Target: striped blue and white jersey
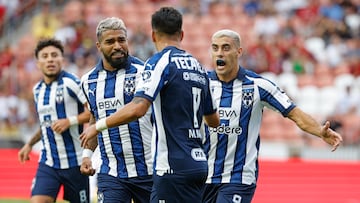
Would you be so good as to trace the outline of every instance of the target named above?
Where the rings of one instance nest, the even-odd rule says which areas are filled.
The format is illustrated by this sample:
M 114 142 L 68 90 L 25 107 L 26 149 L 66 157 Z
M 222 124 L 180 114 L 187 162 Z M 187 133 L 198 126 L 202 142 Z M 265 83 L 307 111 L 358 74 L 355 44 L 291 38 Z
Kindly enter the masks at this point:
M 207 172 L 207 163 L 206 156 L 203 150 L 202 140 L 205 136 L 203 127 L 203 115 L 207 115 L 216 112 L 209 87 L 209 80 L 206 72 L 196 59 L 186 52 L 175 47 L 169 46 L 151 57 L 145 64 L 145 70 L 142 75 L 143 79 L 137 87 L 135 96 L 145 98 L 152 102 L 154 116 L 153 145 L 154 167 L 156 174 L 161 176 L 165 173 L 180 173 Z
M 124 178 L 138 177 L 152 175 L 151 142 L 152 131 L 151 114 L 151 108 L 144 117 L 129 123 L 105 130 L 98 134 L 98 142 L 101 156 L 101 160 L 99 173 L 107 174 L 115 177 Z M 109 116 L 128 103 L 132 101 L 135 89 L 138 79 L 141 79 L 141 73 L 143 70 L 143 62 L 139 59 L 129 55 L 126 68 L 113 71 L 108 71 L 104 69 L 101 61 L 91 70 L 82 77 L 82 87 L 89 104 L 89 108 L 96 120 Z
M 81 163 L 82 150 L 80 143 L 79 136 L 83 130 L 83 125 L 73 125 L 67 130 L 60 134 L 55 132 L 51 129 L 51 125 L 55 120 L 76 116 L 84 111 L 84 104 L 86 103 L 86 99 L 81 91 L 80 80 L 78 77 L 68 72 L 62 71 L 57 79 L 48 85 L 44 81 L 40 81 L 34 86 L 33 90 L 35 105 L 39 118 L 41 130 L 41 138 L 43 146 L 39 160 L 39 162 L 57 169 L 66 169 L 72 167 L 79 166 Z
M 285 117 L 295 106 L 288 96 L 278 87 L 270 81 L 253 72 L 240 67 L 237 78 L 227 83 L 219 81 L 215 71 L 209 72 L 210 85 L 219 114 L 220 118 L 220 125 L 216 128 L 209 128 L 205 145 L 208 156 L 209 170 L 207 183 L 236 183 L 249 184 L 256 183 L 258 176 L 258 157 L 260 142 L 260 138 L 259 134 L 260 130 L 263 111 L 265 106 L 278 111 Z

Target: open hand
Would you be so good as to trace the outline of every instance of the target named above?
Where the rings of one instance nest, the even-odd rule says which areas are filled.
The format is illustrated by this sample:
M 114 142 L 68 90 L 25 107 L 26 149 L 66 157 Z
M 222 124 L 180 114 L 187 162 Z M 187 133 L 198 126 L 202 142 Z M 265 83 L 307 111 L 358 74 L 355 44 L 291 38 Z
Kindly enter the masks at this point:
M 339 145 L 340 145 L 343 140 L 340 134 L 334 131 L 330 128 L 330 122 L 328 121 L 327 120 L 324 126 L 322 126 L 321 132 L 321 136 L 324 141 L 333 146 L 332 151 L 335 151 Z

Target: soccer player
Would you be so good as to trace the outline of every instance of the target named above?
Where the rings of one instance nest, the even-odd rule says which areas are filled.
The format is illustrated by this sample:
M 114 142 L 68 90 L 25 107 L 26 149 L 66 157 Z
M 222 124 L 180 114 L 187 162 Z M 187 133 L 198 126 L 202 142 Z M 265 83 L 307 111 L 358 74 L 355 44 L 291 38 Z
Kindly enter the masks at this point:
M 88 130 L 81 135 L 82 145 L 86 145 L 97 133 L 109 128 L 129 122 L 144 115 L 152 103 L 154 123 L 152 146 L 154 161 L 153 189 L 151 196 L 151 202 L 156 203 L 163 202 L 180 203 L 189 202 L 194 203 L 201 202 L 201 193 L 204 187 L 208 169 L 206 156 L 204 152 L 202 143 L 204 136 L 204 119 L 209 126 L 216 127 L 219 123 L 219 118 L 211 96 L 208 77 L 206 71 L 194 57 L 179 47 L 184 36 L 182 28 L 182 15 L 175 9 L 171 7 L 162 7 L 152 15 L 151 23 L 152 27 L 152 39 L 158 52 L 145 62 L 145 70 L 142 74 L 142 79 L 137 87 L 134 99 L 129 103 L 109 117 L 98 120 L 95 125 L 89 126 Z
M 99 131 L 97 139 L 91 141 L 86 147 L 81 168 L 82 174 L 92 175 L 96 172 L 91 163 L 91 155 L 97 145 L 99 146 L 101 162 L 97 176 L 98 180 L 98 202 L 115 203 L 130 203 L 132 199 L 136 203 L 149 203 L 152 185 L 152 176 L 151 141 L 152 131 L 151 114 L 151 110 L 144 112 L 145 116 L 131 122 L 115 127 Z M 144 67 L 143 61 L 133 56 L 129 56 L 127 33 L 127 28 L 122 20 L 114 17 L 110 17 L 99 22 L 96 31 L 97 40 L 96 45 L 102 56 L 97 65 L 82 77 L 82 87 L 88 101 L 92 115 L 91 121 L 97 121 L 111 115 L 133 99 L 136 83 L 141 77 Z
M 336 132 L 329 128 L 330 124 L 328 120 L 323 127 L 315 121 L 312 117 L 304 112 L 294 104 L 284 92 L 272 82 L 249 70 L 247 70 L 239 65 L 238 60 L 242 53 L 241 40 L 239 34 L 231 30 L 219 30 L 213 34 L 212 38 L 211 47 L 212 61 L 216 69 L 209 73 L 210 85 L 220 116 L 221 123 L 219 127 L 215 128 L 210 127 L 206 142 L 208 157 L 209 171 L 203 198 L 203 203 L 220 203 L 224 202 L 245 203 L 250 203 L 253 197 L 255 191 L 258 174 L 258 156 L 260 144 L 260 139 L 259 134 L 263 109 L 265 106 L 278 111 L 284 116 L 295 122 L 299 128 L 309 133 L 319 137 L 332 146 L 332 150 L 336 150 L 343 138 Z
M 90 113 L 86 107 L 86 99 L 81 90 L 80 81 L 76 76 L 62 70 L 64 59 L 64 48 L 60 41 L 52 38 L 44 39 L 39 41 L 35 49 L 35 56 L 37 61 L 37 65 L 43 75 L 43 79 L 36 84 L 33 89 L 35 103 L 40 123 L 40 128 L 32 137 L 29 142 L 24 145 L 18 154 L 19 160 L 24 163 L 27 160 L 34 144 L 41 140 L 43 145 L 41 152 L 38 169 L 32 185 L 31 202 L 44 203 L 55 201 L 62 184 L 64 187 L 64 199 L 74 203 L 89 203 L 89 182 L 88 177 L 80 173 L 80 169 L 82 150 L 80 143 L 79 136 L 83 129 L 83 124 L 89 121 Z

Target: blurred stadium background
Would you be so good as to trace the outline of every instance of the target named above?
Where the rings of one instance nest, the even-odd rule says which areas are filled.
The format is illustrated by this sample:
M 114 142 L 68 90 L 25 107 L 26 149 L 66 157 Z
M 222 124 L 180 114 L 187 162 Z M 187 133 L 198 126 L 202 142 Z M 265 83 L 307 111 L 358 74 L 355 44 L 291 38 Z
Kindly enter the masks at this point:
M 258 189 L 255 195 L 254 203 L 292 202 L 323 203 L 360 203 L 360 34 L 360 0 L 355 0 L 0 0 L 0 108 L 0 157 L 0 199 L 28 199 L 31 183 L 37 164 L 39 145 L 34 148 L 31 161 L 22 166 L 17 160 L 17 151 L 32 135 L 37 126 L 37 119 L 32 99 L 32 87 L 41 77 L 34 61 L 33 50 L 36 42 L 40 37 L 55 36 L 66 44 L 66 70 L 81 76 L 94 65 L 99 57 L 95 45 L 95 28 L 100 19 L 110 16 L 117 16 L 123 18 L 129 30 L 130 53 L 145 60 L 155 52 L 150 36 L 150 14 L 162 5 L 170 5 L 179 9 L 184 15 L 184 27 L 185 35 L 182 46 L 199 59 L 207 69 L 211 69 L 209 51 L 211 34 L 218 29 L 229 28 L 239 32 L 242 37 L 242 43 L 245 53 L 241 59 L 241 65 L 265 76 L 275 82 L 288 93 L 298 105 L 322 123 L 326 120 L 332 121 L 332 127 L 343 135 L 344 143 L 335 153 L 319 139 L 301 132 L 292 122 L 269 110 L 265 109 L 261 133 L 262 143 L 260 153 L 260 175 Z

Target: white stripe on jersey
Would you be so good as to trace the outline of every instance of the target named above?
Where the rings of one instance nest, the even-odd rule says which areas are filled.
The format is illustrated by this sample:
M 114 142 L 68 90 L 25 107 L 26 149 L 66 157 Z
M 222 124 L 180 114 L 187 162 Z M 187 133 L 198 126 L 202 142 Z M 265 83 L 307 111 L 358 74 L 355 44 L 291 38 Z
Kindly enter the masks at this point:
M 153 102 L 153 105 L 156 125 L 154 127 L 157 129 L 154 129 L 155 136 L 153 136 L 152 145 L 155 148 L 152 148 L 153 154 L 154 154 L 153 159 L 155 159 L 156 165 L 155 171 L 156 170 L 159 176 L 166 172 L 170 170 L 170 166 L 168 158 L 168 150 L 167 145 L 166 134 L 164 130 L 164 126 L 163 122 L 161 104 L 161 96 L 159 93 L 157 97 Z M 162 77 L 161 76 L 164 70 L 169 62 L 169 55 L 171 51 L 170 50 L 163 55 L 152 72 L 152 78 L 156 82 L 152 81 L 153 84 L 158 84 Z M 145 90 L 145 94 L 153 97 L 157 89 L 158 85 L 153 85 L 151 89 Z M 141 89 L 141 84 L 139 84 L 139 89 Z M 142 79 L 140 83 L 144 82 Z M 156 158 L 155 155 L 155 149 L 156 151 Z
M 157 143 L 152 145 L 152 146 L 156 147 L 151 150 L 155 152 L 156 149 L 157 156 L 152 158 L 155 158 L 156 164 L 156 169 L 157 175 L 161 176 L 166 172 L 170 170 L 170 166 L 168 158 L 168 150 L 167 146 L 166 134 L 164 130 L 164 126 L 162 121 L 162 117 L 161 108 L 154 108 L 154 112 L 156 123 L 154 131 L 155 135 L 152 139 L 153 139 L 153 143 Z M 154 106 L 161 106 L 161 98 L 160 93 L 155 100 L 153 101 Z M 157 138 L 157 142 L 156 141 Z

